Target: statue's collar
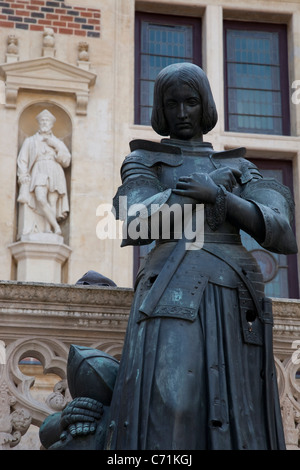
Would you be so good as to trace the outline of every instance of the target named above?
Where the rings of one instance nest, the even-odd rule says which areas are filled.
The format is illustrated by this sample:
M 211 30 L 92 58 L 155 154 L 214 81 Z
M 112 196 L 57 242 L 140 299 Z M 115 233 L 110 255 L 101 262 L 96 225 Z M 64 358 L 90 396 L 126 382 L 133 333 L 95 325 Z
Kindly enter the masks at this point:
M 53 135 L 51 130 L 47 132 L 43 132 L 40 130 L 39 129 L 38 134 L 42 137 L 47 136 L 51 136 Z
M 207 153 L 211 153 L 213 150 L 212 144 L 208 142 L 198 141 L 194 140 L 188 141 L 176 139 L 170 139 L 162 139 L 161 142 L 162 144 L 169 145 L 177 147 L 184 151 L 185 150 L 191 152 L 191 151 Z
M 136 150 L 143 150 L 148 152 L 160 154 L 183 155 L 184 153 L 195 156 L 208 155 L 211 159 L 216 161 L 231 158 L 245 158 L 246 149 L 242 147 L 238 148 L 220 151 L 215 151 L 211 143 L 198 141 L 188 141 L 173 139 L 162 139 L 160 143 L 146 140 L 137 139 L 130 142 L 130 148 L 132 152 Z
M 141 139 L 137 139 L 130 142 L 130 147 L 131 151 L 137 150 L 141 150 L 160 153 L 178 154 L 181 155 L 185 152 L 191 154 L 210 154 L 215 153 L 211 144 L 207 142 L 197 141 L 188 141 L 173 139 L 162 139 L 161 142 L 155 142 Z

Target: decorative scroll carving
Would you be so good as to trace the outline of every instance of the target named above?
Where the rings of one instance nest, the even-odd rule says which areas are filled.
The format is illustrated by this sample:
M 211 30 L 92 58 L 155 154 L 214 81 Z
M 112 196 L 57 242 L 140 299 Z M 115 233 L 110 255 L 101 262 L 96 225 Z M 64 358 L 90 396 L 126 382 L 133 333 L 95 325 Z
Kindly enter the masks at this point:
M 77 106 L 76 109 L 76 113 L 79 115 L 85 115 L 87 112 L 88 97 L 88 93 L 87 92 L 83 93 L 77 93 L 76 98 L 76 102 Z
M 53 392 L 47 397 L 46 402 L 47 405 L 56 412 L 58 411 L 62 411 L 63 409 L 71 399 L 70 396 L 68 389 L 67 381 L 66 380 L 62 380 L 55 385 L 53 389 Z
M 13 86 L 6 86 L 5 94 L 6 96 L 6 107 L 9 108 L 15 108 L 18 94 L 18 88 Z

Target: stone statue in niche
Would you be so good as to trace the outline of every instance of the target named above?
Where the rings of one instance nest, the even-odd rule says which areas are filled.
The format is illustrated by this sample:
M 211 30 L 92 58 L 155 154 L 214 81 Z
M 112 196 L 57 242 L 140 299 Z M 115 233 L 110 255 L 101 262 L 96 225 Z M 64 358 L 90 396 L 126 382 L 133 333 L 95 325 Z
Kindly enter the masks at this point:
M 68 215 L 69 209 L 66 180 L 64 172 L 64 168 L 69 167 L 71 160 L 71 155 L 66 145 L 58 138 L 53 134 L 52 130 L 56 117 L 45 108 L 36 118 L 39 124 L 39 131 L 32 136 L 26 138 L 20 150 L 17 160 L 17 175 L 19 187 L 19 193 L 17 201 L 21 205 L 27 206 L 36 214 L 27 226 L 23 235 L 39 232 L 61 235 L 61 229 L 59 222 L 65 219 Z M 41 218 L 42 217 L 43 226 L 41 228 Z M 26 224 L 26 220 L 23 220 L 23 224 Z
M 115 216 L 124 220 L 124 235 L 122 246 L 156 244 L 143 261 L 136 280 L 134 296 L 121 358 L 116 375 L 112 374 L 111 389 L 103 421 L 101 416 L 102 384 L 84 389 L 86 379 L 96 384 L 97 378 L 84 369 L 80 378 L 74 361 L 68 362 L 68 381 L 74 377 L 82 385 L 56 422 L 51 418 L 45 422 L 40 437 L 46 448 L 84 448 L 88 445 L 109 450 L 285 450 L 285 445 L 273 354 L 272 331 L 273 324 L 271 299 L 265 298 L 263 278 L 257 261 L 241 244 L 240 230 L 244 230 L 266 249 L 278 253 L 292 254 L 297 252 L 297 244 L 291 226 L 295 206 L 288 189 L 273 179 L 263 177 L 257 167 L 245 158 L 246 148 L 218 152 L 202 137 L 216 126 L 217 113 L 209 82 L 203 70 L 194 64 L 182 63 L 168 66 L 160 72 L 155 82 L 152 127 L 163 138 L 160 143 L 139 140 L 130 142 L 131 153 L 124 160 L 121 170 L 122 183 L 114 199 Z M 187 237 L 182 221 L 188 213 L 197 228 L 197 212 L 203 206 L 203 223 Z M 175 206 L 180 208 L 179 217 L 174 214 Z M 97 431 L 102 432 L 103 441 L 97 437 Z M 168 237 L 163 222 L 168 222 Z M 96 365 L 99 359 L 93 356 Z

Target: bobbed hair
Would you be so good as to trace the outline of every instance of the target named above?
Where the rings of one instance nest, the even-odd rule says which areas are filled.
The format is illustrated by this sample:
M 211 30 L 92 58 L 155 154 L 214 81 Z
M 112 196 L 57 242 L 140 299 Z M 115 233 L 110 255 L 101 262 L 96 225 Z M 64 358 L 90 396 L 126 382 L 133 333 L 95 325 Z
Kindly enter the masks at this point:
M 168 66 L 160 71 L 156 79 L 154 87 L 154 97 L 151 121 L 154 131 L 163 136 L 168 136 L 170 133 L 169 127 L 165 117 L 163 100 L 165 92 L 171 85 L 178 84 L 186 84 L 196 91 L 201 99 L 202 103 L 202 111 L 201 128 L 204 135 L 216 126 L 218 117 L 216 107 L 207 76 L 199 66 L 191 63 L 176 63 Z

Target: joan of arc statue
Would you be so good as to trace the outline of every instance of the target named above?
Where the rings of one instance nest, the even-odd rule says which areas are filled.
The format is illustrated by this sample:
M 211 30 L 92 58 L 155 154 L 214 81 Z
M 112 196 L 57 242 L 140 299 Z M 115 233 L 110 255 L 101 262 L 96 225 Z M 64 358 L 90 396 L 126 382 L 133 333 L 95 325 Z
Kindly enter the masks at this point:
M 124 235 L 123 246 L 151 243 L 151 218 L 158 217 L 151 207 L 159 208 L 162 214 L 165 205 L 204 204 L 204 246 L 187 249 L 184 238 L 175 237 L 175 226 L 168 239 L 157 239 L 138 274 L 123 353 L 111 407 L 111 419 L 108 437 L 108 449 L 283 449 L 284 442 L 272 348 L 272 316 L 270 300 L 265 298 L 262 275 L 256 261 L 241 243 L 239 231 L 244 230 L 267 250 L 288 254 L 298 252 L 291 226 L 293 205 L 288 189 L 273 180 L 263 178 L 258 168 L 245 158 L 245 148 L 216 153 L 209 142 L 203 142 L 203 135 L 212 130 L 217 121 L 217 114 L 209 83 L 202 69 L 195 65 L 184 63 L 169 66 L 161 71 L 155 83 L 152 125 L 154 130 L 165 138 L 159 143 L 140 141 L 131 142 L 131 151 L 121 168 L 122 184 L 114 200 L 116 211 L 120 206 L 120 196 L 126 196 L 129 211 L 125 223 L 128 228 L 135 216 L 145 222 L 145 215 L 131 213 L 130 208 L 139 202 L 147 208 L 148 236 L 130 239 L 130 230 Z
M 118 189 L 114 201 L 116 216 L 124 220 L 123 246 L 154 244 L 139 270 L 122 354 L 110 402 L 105 414 L 105 450 L 277 450 L 285 447 L 273 354 L 272 333 L 272 303 L 264 294 L 263 278 L 257 262 L 241 243 L 240 230 L 247 232 L 264 248 L 275 253 L 297 253 L 297 246 L 291 226 L 294 206 L 288 189 L 273 179 L 264 178 L 257 167 L 245 158 L 245 148 L 216 152 L 210 143 L 203 141 L 203 136 L 215 127 L 217 112 L 208 80 L 202 69 L 192 64 L 182 63 L 168 66 L 159 73 L 155 83 L 152 128 L 164 138 L 159 142 L 131 141 L 131 153 L 125 158 L 121 170 L 122 185 Z M 101 418 L 97 414 L 94 400 L 79 397 L 62 413 L 66 431 L 71 423 L 74 440 L 95 431 L 97 419 L 101 428 Z M 203 209 L 203 223 L 200 235 L 188 239 L 178 228 L 180 217 L 173 217 L 168 208 L 181 206 L 183 219 L 185 206 L 191 207 L 190 216 L 196 218 L 199 207 Z M 159 230 L 168 217 L 170 230 Z M 74 421 L 81 421 L 77 431 Z

